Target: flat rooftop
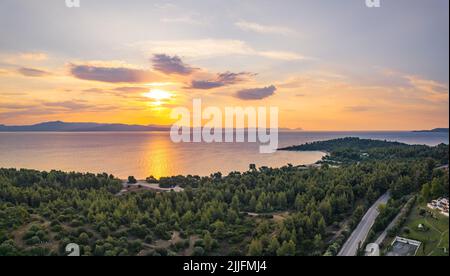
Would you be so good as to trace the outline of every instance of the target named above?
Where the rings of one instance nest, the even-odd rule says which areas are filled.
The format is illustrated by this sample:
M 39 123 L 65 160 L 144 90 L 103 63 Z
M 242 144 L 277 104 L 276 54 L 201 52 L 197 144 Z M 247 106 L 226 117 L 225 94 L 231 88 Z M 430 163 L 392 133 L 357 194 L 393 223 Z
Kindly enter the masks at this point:
M 402 238 L 398 238 L 393 242 L 391 250 L 385 255 L 390 256 L 415 256 L 421 244 L 420 242 L 414 241 L 408 242 L 410 241 Z

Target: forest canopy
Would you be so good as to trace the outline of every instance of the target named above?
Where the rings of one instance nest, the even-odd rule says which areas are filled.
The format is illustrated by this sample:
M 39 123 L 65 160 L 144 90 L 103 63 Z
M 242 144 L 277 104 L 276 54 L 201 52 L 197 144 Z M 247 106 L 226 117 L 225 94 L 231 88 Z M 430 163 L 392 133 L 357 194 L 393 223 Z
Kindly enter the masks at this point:
M 357 140 L 351 138 L 301 146 L 294 150 L 328 150 L 331 156 L 347 161 L 339 166 L 330 166 L 324 163 L 320 166 L 310 168 L 289 166 L 276 169 L 264 167 L 258 169 L 252 164 L 247 172 L 235 172 L 225 176 L 219 173 L 206 177 L 193 176 L 161 178 L 161 184 L 169 186 L 182 182 L 185 190 L 166 192 L 145 191 L 122 193 L 123 185 L 122 181 L 109 174 L 96 174 L 66 173 L 58 171 L 43 172 L 31 170 L 0 169 L 0 255 L 66 255 L 65 246 L 70 243 L 80 244 L 82 255 L 95 256 L 147 255 L 152 256 L 195 255 L 248 255 L 265 256 L 314 255 L 335 255 L 370 205 L 389 190 L 395 200 L 424 190 L 429 197 L 442 193 L 448 195 L 448 173 L 434 168 L 448 163 L 448 145 L 430 147 Z M 342 153 L 344 148 L 353 153 L 363 151 L 368 154 L 365 158 L 352 159 Z

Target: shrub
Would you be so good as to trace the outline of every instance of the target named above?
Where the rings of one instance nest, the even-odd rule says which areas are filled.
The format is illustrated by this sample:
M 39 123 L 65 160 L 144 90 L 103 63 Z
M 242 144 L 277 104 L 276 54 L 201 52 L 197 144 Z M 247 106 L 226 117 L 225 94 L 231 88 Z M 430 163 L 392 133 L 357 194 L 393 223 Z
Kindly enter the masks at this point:
M 205 250 L 201 247 L 197 246 L 198 247 L 195 247 L 193 252 L 193 256 L 203 256 L 205 254 Z
M 160 182 L 155 178 L 156 177 L 151 176 L 147 178 L 146 177 L 146 182 L 150 184 L 156 184 Z
M 137 182 L 136 178 L 133 176 L 129 176 L 128 179 L 128 184 L 136 184 Z

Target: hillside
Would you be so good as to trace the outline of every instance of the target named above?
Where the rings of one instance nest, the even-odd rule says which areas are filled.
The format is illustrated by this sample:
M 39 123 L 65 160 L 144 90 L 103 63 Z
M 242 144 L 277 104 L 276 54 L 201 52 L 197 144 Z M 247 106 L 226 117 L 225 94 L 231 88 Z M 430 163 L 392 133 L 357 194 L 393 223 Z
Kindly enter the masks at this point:
M 431 147 L 424 145 L 409 145 L 397 142 L 393 142 L 377 140 L 364 139 L 350 137 L 338 139 L 308 143 L 301 145 L 293 146 L 280 149 L 282 151 L 323 151 L 328 153 L 320 163 L 339 164 L 349 164 L 366 160 L 382 160 L 403 159 L 426 158 L 434 158 L 444 165 L 448 164 L 449 153 L 448 152 L 448 145 L 442 144 L 435 147 Z

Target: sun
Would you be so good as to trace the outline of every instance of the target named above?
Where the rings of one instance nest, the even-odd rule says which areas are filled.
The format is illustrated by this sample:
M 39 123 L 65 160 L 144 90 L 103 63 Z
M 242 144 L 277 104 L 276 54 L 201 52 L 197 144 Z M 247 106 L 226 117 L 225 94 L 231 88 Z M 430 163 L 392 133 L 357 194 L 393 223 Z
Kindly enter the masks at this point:
M 164 90 L 157 89 L 153 89 L 148 92 L 141 95 L 152 100 L 152 102 L 148 103 L 151 106 L 157 107 L 161 106 L 171 100 L 172 96 L 173 96 L 172 93 L 168 92 Z
M 162 101 L 170 99 L 172 96 L 173 95 L 169 92 L 163 90 L 157 89 L 152 89 L 151 91 L 143 94 L 144 97 L 157 101 Z

